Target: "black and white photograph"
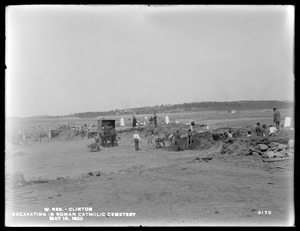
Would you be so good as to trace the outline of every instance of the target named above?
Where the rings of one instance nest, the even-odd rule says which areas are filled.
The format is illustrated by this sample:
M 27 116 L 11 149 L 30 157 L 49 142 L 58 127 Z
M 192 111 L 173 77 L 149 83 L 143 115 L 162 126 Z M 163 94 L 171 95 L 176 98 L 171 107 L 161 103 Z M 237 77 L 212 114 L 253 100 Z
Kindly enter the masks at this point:
M 294 55 L 295 41 L 295 5 L 89 5 L 37 4 L 33 5 L 7 5 L 5 9 L 5 217 L 5 227 L 215 227 L 295 227 L 294 135 L 295 91 Z

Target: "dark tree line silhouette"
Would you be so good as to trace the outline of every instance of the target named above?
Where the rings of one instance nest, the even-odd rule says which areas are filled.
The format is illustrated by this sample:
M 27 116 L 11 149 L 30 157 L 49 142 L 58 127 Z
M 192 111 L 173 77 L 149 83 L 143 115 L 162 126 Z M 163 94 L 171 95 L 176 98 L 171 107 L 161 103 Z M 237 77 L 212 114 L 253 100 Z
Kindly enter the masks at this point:
M 190 111 L 213 110 L 237 110 L 235 111 L 244 110 L 254 110 L 271 109 L 275 107 L 281 109 L 285 109 L 293 107 L 295 103 L 288 101 L 278 101 L 272 100 L 274 101 L 243 101 L 221 102 L 210 101 L 208 102 L 196 102 L 177 104 L 172 105 L 168 104 L 143 107 L 126 109 L 121 110 L 119 109 L 101 112 L 89 112 L 75 113 L 68 116 L 73 116 L 81 118 L 91 118 L 105 116 L 123 115 L 142 114 L 164 113 L 169 113 L 181 111 Z

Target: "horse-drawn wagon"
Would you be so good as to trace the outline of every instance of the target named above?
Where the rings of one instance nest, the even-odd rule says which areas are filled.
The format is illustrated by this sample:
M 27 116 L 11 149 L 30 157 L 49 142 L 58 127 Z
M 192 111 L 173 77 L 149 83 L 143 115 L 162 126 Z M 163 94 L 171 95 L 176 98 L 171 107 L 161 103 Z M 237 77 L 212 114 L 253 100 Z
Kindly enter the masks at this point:
M 97 122 L 97 128 L 95 128 L 89 131 L 88 134 L 88 138 L 90 138 L 99 137 L 101 146 L 116 146 L 118 141 L 121 138 L 117 136 L 115 128 L 115 120 L 111 120 L 99 119 Z M 98 147 L 95 142 L 94 144 L 88 145 L 88 146 L 91 150 Z
M 113 146 L 117 145 L 117 141 L 121 138 L 119 137 L 117 137 L 117 135 L 115 127 L 115 120 L 111 120 L 99 119 L 97 125 L 97 130 L 99 131 L 99 135 L 101 140 L 101 145 L 104 146 Z

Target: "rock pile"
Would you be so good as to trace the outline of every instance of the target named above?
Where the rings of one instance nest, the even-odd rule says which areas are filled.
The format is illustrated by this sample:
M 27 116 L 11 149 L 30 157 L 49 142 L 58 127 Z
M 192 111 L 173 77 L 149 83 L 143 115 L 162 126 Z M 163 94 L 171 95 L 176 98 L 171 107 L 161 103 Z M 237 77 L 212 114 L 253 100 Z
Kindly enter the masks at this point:
M 289 144 L 284 144 L 276 142 L 272 142 L 267 145 L 262 143 L 260 143 L 253 147 L 253 146 L 249 148 L 249 154 L 252 155 L 260 156 L 264 158 L 280 158 L 292 156 L 294 155 L 294 140 L 291 140 L 287 143 Z

